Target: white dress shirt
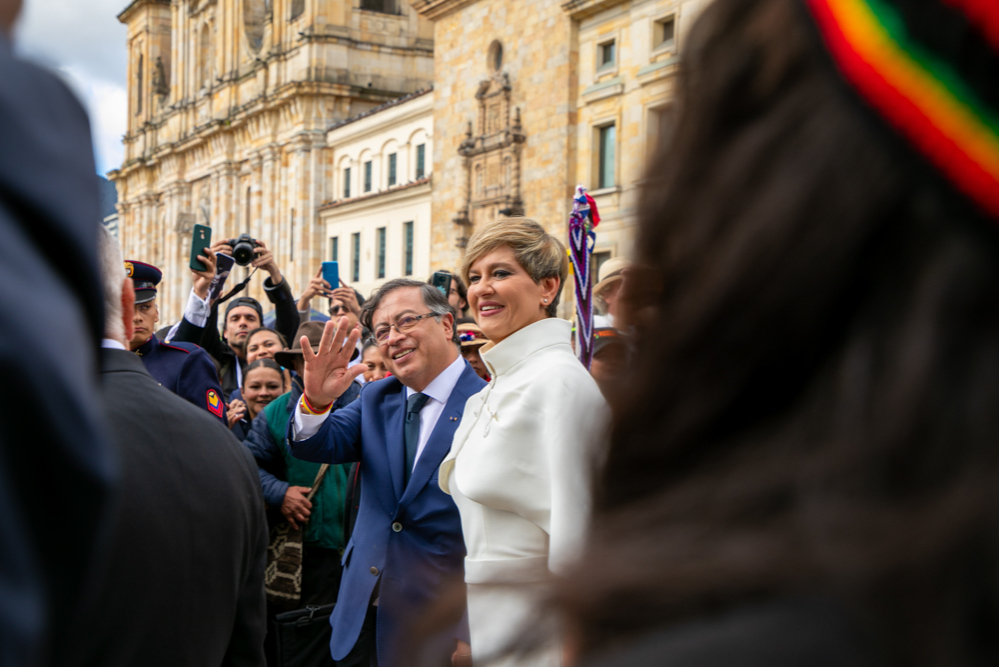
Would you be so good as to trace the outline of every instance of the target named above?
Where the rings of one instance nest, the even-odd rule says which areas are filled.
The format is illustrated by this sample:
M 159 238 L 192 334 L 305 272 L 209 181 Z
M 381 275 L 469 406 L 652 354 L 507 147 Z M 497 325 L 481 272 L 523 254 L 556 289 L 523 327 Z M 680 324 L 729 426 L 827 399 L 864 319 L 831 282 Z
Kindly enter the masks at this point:
M 456 384 L 465 368 L 466 362 L 459 354 L 456 359 L 420 392 L 430 397 L 420 413 L 420 431 L 417 451 L 414 460 L 414 469 Z M 302 413 L 300 401 L 296 406 L 294 416 L 294 441 L 302 441 L 316 434 L 330 413 L 319 415 L 310 415 Z M 410 387 L 406 387 L 406 399 L 417 392 Z
M 120 342 L 116 340 L 107 338 L 103 338 L 101 344 L 101 348 L 124 350 L 122 351 L 127 351 L 127 348 Z

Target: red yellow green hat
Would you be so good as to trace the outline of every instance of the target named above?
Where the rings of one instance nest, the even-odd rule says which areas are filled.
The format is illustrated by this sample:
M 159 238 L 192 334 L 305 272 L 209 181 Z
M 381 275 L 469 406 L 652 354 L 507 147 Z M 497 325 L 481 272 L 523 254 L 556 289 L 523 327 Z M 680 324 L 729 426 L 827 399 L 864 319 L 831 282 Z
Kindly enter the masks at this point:
M 826 46 L 842 75 L 863 99 L 960 191 L 992 217 L 999 219 L 999 0 L 806 0 Z

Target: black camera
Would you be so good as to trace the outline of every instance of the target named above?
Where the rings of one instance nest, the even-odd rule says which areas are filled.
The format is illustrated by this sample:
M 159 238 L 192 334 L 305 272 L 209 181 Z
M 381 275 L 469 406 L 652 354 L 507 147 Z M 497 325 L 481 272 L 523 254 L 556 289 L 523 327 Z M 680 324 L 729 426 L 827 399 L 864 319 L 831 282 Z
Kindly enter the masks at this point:
M 254 260 L 256 247 L 260 245 L 259 241 L 255 240 L 249 234 L 243 233 L 236 239 L 228 239 L 227 244 L 231 246 L 233 250 L 232 255 L 235 262 L 238 266 L 247 266 Z

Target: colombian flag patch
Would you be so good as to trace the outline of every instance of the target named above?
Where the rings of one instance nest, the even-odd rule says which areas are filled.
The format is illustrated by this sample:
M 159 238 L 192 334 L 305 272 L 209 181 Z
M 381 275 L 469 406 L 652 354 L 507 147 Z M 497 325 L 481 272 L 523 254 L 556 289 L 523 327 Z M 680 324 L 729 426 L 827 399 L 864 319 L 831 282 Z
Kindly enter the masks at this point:
M 223 415 L 223 404 L 218 393 L 213 389 L 209 389 L 207 392 L 207 407 L 210 412 L 221 418 Z

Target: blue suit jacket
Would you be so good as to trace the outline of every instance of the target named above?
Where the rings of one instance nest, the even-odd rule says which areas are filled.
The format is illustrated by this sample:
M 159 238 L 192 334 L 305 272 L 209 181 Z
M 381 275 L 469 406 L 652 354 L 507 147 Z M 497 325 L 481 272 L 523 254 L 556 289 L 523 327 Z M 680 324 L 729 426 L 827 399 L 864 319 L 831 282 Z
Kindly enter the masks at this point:
M 293 455 L 307 461 L 337 463 L 360 461 L 361 499 L 356 525 L 343 557 L 344 570 L 338 600 L 331 617 L 332 629 L 331 652 L 334 660 L 343 659 L 356 643 L 376 585 L 380 581 L 377 626 L 377 660 L 382 667 L 393 667 L 406 661 L 396 658 L 400 635 L 424 607 L 439 598 L 441 586 L 451 583 L 463 584 L 465 548 L 458 511 L 451 497 L 443 493 L 438 484 L 439 465 L 448 453 L 467 399 L 486 386 L 467 363 L 416 465 L 408 485 L 404 485 L 404 447 L 403 436 L 406 401 L 405 387 L 394 377 L 365 385 L 357 401 L 332 413 L 315 436 L 297 443 L 288 437 Z M 467 628 L 456 627 L 451 637 L 468 641 Z

